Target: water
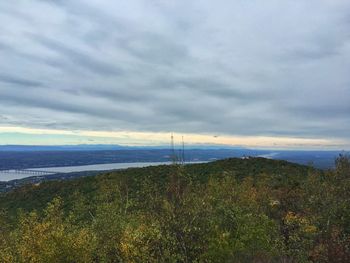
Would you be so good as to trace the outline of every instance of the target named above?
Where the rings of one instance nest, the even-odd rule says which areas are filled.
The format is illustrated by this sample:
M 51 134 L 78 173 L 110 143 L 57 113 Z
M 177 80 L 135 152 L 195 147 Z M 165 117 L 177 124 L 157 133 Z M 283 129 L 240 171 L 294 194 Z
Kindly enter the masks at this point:
M 73 172 L 94 171 L 103 171 L 120 169 L 133 168 L 138 168 L 152 166 L 163 165 L 167 165 L 171 162 L 137 162 L 135 163 L 116 163 L 102 164 L 88 165 L 78 166 L 58 167 L 36 168 L 29 168 L 23 170 L 37 171 L 41 171 L 44 173 L 41 175 L 47 175 L 57 173 L 69 173 Z M 9 170 L 8 172 L 4 173 L 0 171 L 0 181 L 7 181 L 29 177 L 36 176 L 32 174 L 18 173 L 13 170 Z M 193 163 L 198 163 L 196 162 L 190 162 Z
M 278 155 L 278 153 L 277 152 L 274 152 L 270 153 L 258 155 L 258 157 L 264 157 L 262 158 L 272 159 Z

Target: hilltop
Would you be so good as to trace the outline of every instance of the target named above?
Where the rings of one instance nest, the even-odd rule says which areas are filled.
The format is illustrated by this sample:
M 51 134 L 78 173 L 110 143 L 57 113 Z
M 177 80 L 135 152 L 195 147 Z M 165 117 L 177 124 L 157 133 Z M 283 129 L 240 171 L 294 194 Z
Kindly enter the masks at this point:
M 336 171 L 324 171 L 289 162 L 260 158 L 233 158 L 206 163 L 185 165 L 165 165 L 116 171 L 65 181 L 52 181 L 34 185 L 27 185 L 0 196 L 1 222 L 0 258 L 4 262 L 210 262 L 347 262 L 350 258 L 349 244 L 350 222 L 350 164 L 348 158 L 340 156 L 336 163 Z
M 143 182 L 148 180 L 153 186 L 163 191 L 171 176 L 178 168 L 177 166 L 161 165 L 152 167 L 138 168 L 133 168 L 100 174 L 96 176 L 79 178 L 75 180 L 65 181 L 61 180 L 49 182 L 45 182 L 41 184 L 28 184 L 7 194 L 0 195 L 0 205 L 8 209 L 13 211 L 19 208 L 26 209 L 41 209 L 51 200 L 55 197 L 59 196 L 69 203 L 75 198 L 71 196 L 76 192 L 82 193 L 91 197 L 98 194 L 99 189 L 96 187 L 103 182 L 109 185 L 117 185 L 122 181 L 127 180 L 129 184 L 133 186 L 131 190 L 137 190 Z M 190 164 L 183 167 L 185 173 L 194 182 L 206 183 L 210 177 L 220 176 L 223 174 L 230 174 L 235 178 L 240 179 L 251 176 L 256 177 L 263 174 L 268 174 L 277 178 L 281 178 L 285 179 L 291 177 L 295 180 L 305 178 L 309 170 L 313 168 L 284 161 L 261 158 L 248 158 L 244 159 L 236 158 L 231 158 L 207 163 L 195 164 Z

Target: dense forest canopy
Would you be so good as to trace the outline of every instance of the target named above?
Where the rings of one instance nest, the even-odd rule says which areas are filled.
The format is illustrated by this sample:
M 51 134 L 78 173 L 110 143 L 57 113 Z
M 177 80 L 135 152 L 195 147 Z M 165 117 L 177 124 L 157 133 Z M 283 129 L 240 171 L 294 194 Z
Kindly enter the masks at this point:
M 205 164 L 160 166 L 125 170 L 69 181 L 58 181 L 26 186 L 0 196 L 0 262 L 350 262 L 350 161 L 346 156 L 338 156 L 335 170 L 323 171 L 286 162 L 260 158 L 238 159 L 228 159 Z

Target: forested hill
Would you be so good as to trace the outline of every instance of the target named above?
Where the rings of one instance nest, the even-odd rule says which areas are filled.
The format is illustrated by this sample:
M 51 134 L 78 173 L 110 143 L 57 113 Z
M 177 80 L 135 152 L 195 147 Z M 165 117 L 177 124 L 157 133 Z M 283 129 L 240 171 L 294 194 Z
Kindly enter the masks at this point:
M 200 164 L 161 166 L 128 169 L 69 181 L 53 181 L 22 187 L 0 196 L 0 262 L 350 262 L 350 163 L 347 157 L 341 156 L 337 159 L 335 171 L 323 171 L 287 162 L 261 158 L 229 159 Z
M 131 193 L 137 193 L 145 182 L 152 184 L 152 188 L 157 189 L 163 192 L 168 184 L 172 174 L 178 170 L 178 166 L 161 165 L 142 168 L 132 168 L 124 170 L 115 171 L 91 177 L 84 177 L 77 180 L 45 182 L 39 185 L 29 184 L 6 194 L 0 195 L 0 205 L 11 211 L 16 211 L 19 207 L 26 210 L 37 209 L 41 209 L 46 206 L 48 202 L 58 195 L 65 201 L 66 207 L 73 202 L 77 193 L 87 197 L 90 199 L 97 195 L 105 187 L 119 186 L 122 182 L 127 184 Z M 212 162 L 197 164 L 190 164 L 182 167 L 184 174 L 191 179 L 191 182 L 199 182 L 206 183 L 211 178 L 219 177 L 226 174 L 238 179 L 242 179 L 249 176 L 253 178 L 266 174 L 276 177 L 276 181 L 290 179 L 297 180 L 305 178 L 311 168 L 289 162 L 262 158 L 248 158 L 244 159 L 236 158 L 232 158 Z

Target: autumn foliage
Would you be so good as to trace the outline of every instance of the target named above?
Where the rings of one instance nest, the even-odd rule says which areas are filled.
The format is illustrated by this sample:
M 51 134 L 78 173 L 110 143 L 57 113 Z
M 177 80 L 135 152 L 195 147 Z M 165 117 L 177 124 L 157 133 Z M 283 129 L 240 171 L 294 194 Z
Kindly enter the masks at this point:
M 346 156 L 339 156 L 334 170 L 324 171 L 280 161 L 252 158 L 247 160 L 231 159 L 205 164 L 185 166 L 178 165 L 128 170 L 65 182 L 50 182 L 37 187 L 28 186 L 2 196 L 0 202 L 2 209 L 0 215 L 0 262 L 350 262 L 350 162 Z

